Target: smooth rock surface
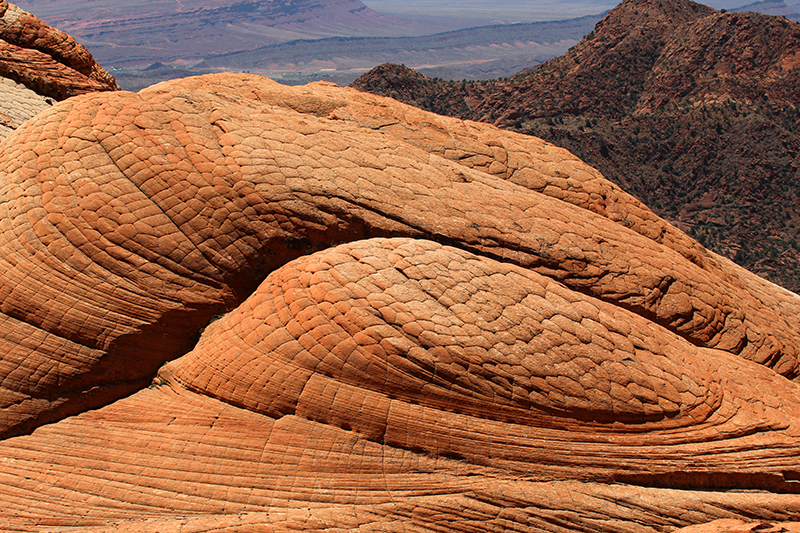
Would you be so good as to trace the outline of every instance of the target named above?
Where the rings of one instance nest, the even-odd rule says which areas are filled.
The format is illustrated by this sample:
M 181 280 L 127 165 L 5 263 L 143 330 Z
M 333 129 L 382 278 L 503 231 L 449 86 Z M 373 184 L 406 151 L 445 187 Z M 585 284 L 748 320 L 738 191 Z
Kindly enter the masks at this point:
M 789 521 L 800 514 L 800 391 L 797 384 L 800 298 L 708 252 L 570 154 L 539 140 L 422 112 L 393 101 L 324 83 L 292 89 L 256 76 L 225 74 L 168 82 L 139 92 L 95 93 L 59 102 L 0 142 L 0 453 L 0 476 L 8 531 L 250 531 L 436 531 L 666 531 L 719 519 Z

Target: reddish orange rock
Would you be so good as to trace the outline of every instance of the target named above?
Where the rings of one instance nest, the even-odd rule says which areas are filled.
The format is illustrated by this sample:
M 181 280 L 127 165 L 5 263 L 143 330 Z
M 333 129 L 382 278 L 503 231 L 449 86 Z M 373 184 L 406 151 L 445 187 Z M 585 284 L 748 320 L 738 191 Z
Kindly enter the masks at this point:
M 152 387 L 107 407 L 40 428 L 31 436 L 6 439 L 0 446 L 7 526 L 12 530 L 43 531 L 71 527 L 84 531 L 307 531 L 381 529 L 393 531 L 433 531 L 446 524 L 449 531 L 498 530 L 551 531 L 554 518 L 564 525 L 554 531 L 655 532 L 729 516 L 786 520 L 800 512 L 796 472 L 800 410 L 798 386 L 762 366 L 723 352 L 698 347 L 630 312 L 578 293 L 529 270 L 422 239 L 368 239 L 303 257 L 273 272 L 237 310 L 210 324 L 194 351 L 164 367 Z
M 677 533 L 749 533 L 753 532 L 766 533 L 795 533 L 800 532 L 800 522 L 787 522 L 775 523 L 763 521 L 751 522 L 746 522 L 734 519 L 725 519 L 716 521 L 706 524 L 702 524 L 680 529 Z
M 290 88 L 256 76 L 225 74 L 168 82 L 137 93 L 107 92 L 70 98 L 21 126 L 0 145 L 0 430 L 0 472 L 8 530 L 162 530 L 211 531 L 388 530 L 666 531 L 720 519 L 789 521 L 800 514 L 800 392 L 797 387 L 800 299 L 703 249 L 570 154 L 536 139 L 428 114 L 383 98 L 324 84 Z
M 50 27 L 37 18 L 5 0 L 0 0 L 0 77 L 9 78 L 22 84 L 41 95 L 59 100 L 72 96 L 89 92 L 114 90 L 118 89 L 114 78 L 95 62 L 91 54 L 71 37 L 59 30 Z
M 210 329 L 193 352 L 161 369 L 160 378 L 177 382 L 191 390 L 275 418 L 292 415 L 353 431 L 382 444 L 494 467 L 525 470 L 533 480 L 576 479 L 607 482 L 632 480 L 646 485 L 793 490 L 797 486 L 786 464 L 798 464 L 799 452 L 787 452 L 800 433 L 800 400 L 797 386 L 772 371 L 723 352 L 700 348 L 628 311 L 569 290 L 557 282 L 528 270 L 422 240 L 364 240 L 298 260 L 273 273 L 245 303 Z M 700 468 L 695 461 L 697 453 L 707 457 Z M 752 403 L 759 396 L 766 407 Z

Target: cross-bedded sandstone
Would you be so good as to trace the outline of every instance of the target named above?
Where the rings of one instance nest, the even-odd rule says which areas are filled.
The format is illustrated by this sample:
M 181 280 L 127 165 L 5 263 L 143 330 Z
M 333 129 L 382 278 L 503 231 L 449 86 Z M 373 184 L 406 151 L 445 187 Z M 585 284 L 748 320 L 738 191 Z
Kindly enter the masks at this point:
M 791 465 L 796 463 L 800 408 L 797 385 L 750 361 L 697 346 L 627 311 L 578 293 L 534 272 L 429 241 L 404 239 L 366 239 L 303 257 L 273 272 L 240 308 L 209 325 L 195 350 L 161 370 L 156 386 L 107 407 L 40 428 L 34 435 L 8 439 L 0 446 L 5 462 L 0 473 L 7 501 L 5 512 L 14 527 L 33 532 L 78 526 L 81 531 L 157 531 L 180 527 L 182 531 L 358 531 L 376 528 L 391 531 L 666 531 L 687 523 L 753 515 L 784 521 L 800 512 Z M 752 492 L 725 492 L 734 487 Z
M 472 520 L 473 528 L 563 531 L 660 531 L 719 518 L 789 519 L 797 512 L 800 299 L 713 255 L 562 149 L 488 126 L 452 120 L 326 83 L 291 89 L 256 76 L 228 74 L 168 82 L 137 93 L 86 94 L 54 105 L 0 143 L 0 428 L 5 436 L 1 474 L 17 526 L 238 528 L 247 521 L 280 530 L 381 527 L 430 530 L 455 520 Z M 187 354 L 214 313 L 231 312 L 207 328 L 190 353 L 161 369 L 158 387 L 113 401 L 145 387 L 163 362 Z M 641 498 L 662 501 L 643 523 Z M 760 496 L 720 492 L 737 487 Z
M 680 529 L 677 533 L 753 533 L 757 532 L 764 533 L 795 533 L 800 531 L 800 522 L 785 522 L 765 521 L 761 520 L 753 522 L 746 522 L 742 520 L 732 519 L 721 519 L 705 524 L 700 524 Z
M 580 478 L 607 481 L 640 475 L 667 483 L 671 472 L 693 470 L 698 452 L 708 456 L 694 483 L 723 484 L 726 474 L 742 475 L 741 488 L 747 488 L 746 471 L 782 476 L 798 458 L 790 449 L 800 431 L 797 386 L 768 370 L 723 352 L 700 348 L 628 311 L 575 292 L 540 274 L 423 240 L 364 240 L 300 259 L 276 271 L 240 308 L 217 324 L 192 353 L 168 365 L 160 375 L 190 389 L 277 419 L 290 414 L 354 431 L 374 441 L 439 456 L 454 456 L 488 466 L 534 470 L 533 478 L 564 479 L 580 464 Z M 757 401 L 758 390 L 771 388 Z M 551 456 L 558 445 L 563 455 Z M 725 464 L 737 465 L 726 473 Z
M 61 100 L 68 97 L 89 92 L 114 90 L 118 89 L 114 78 L 95 62 L 91 54 L 70 36 L 50 26 L 6 0 L 0 0 L 0 76 L 19 82 L 40 95 Z

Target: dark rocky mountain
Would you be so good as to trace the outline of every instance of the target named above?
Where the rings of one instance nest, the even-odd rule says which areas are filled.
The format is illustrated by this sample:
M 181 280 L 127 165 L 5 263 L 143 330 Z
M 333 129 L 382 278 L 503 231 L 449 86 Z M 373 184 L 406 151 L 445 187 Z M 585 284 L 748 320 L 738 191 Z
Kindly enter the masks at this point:
M 626 0 L 605 17 L 586 38 L 564 55 L 509 79 L 484 82 L 452 83 L 432 80 L 397 66 L 381 66 L 353 83 L 356 88 L 394 97 L 438 113 L 483 121 L 538 136 L 570 150 L 707 246 L 754 271 L 795 291 L 800 290 L 800 165 L 800 116 L 797 97 L 800 92 L 800 25 L 781 17 L 745 12 L 723 12 L 685 0 Z

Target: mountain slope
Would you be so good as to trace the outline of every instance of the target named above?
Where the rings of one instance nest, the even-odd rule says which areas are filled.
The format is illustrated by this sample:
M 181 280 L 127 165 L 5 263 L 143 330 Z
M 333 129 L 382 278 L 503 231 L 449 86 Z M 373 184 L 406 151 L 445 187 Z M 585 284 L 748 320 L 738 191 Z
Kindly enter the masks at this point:
M 797 99 L 800 88 L 800 25 L 782 18 L 747 12 L 725 14 L 687 0 L 626 0 L 606 16 L 586 38 L 564 55 L 507 80 L 462 84 L 437 82 L 416 76 L 398 67 L 382 66 L 353 83 L 356 88 L 394 97 L 435 112 L 489 122 L 544 138 L 572 151 L 712 249 L 791 289 L 800 291 L 800 167 L 800 117 Z
M 763 0 L 733 9 L 731 11 L 753 11 L 766 14 L 785 17 L 796 22 L 800 22 L 800 3 L 787 4 L 784 0 Z

